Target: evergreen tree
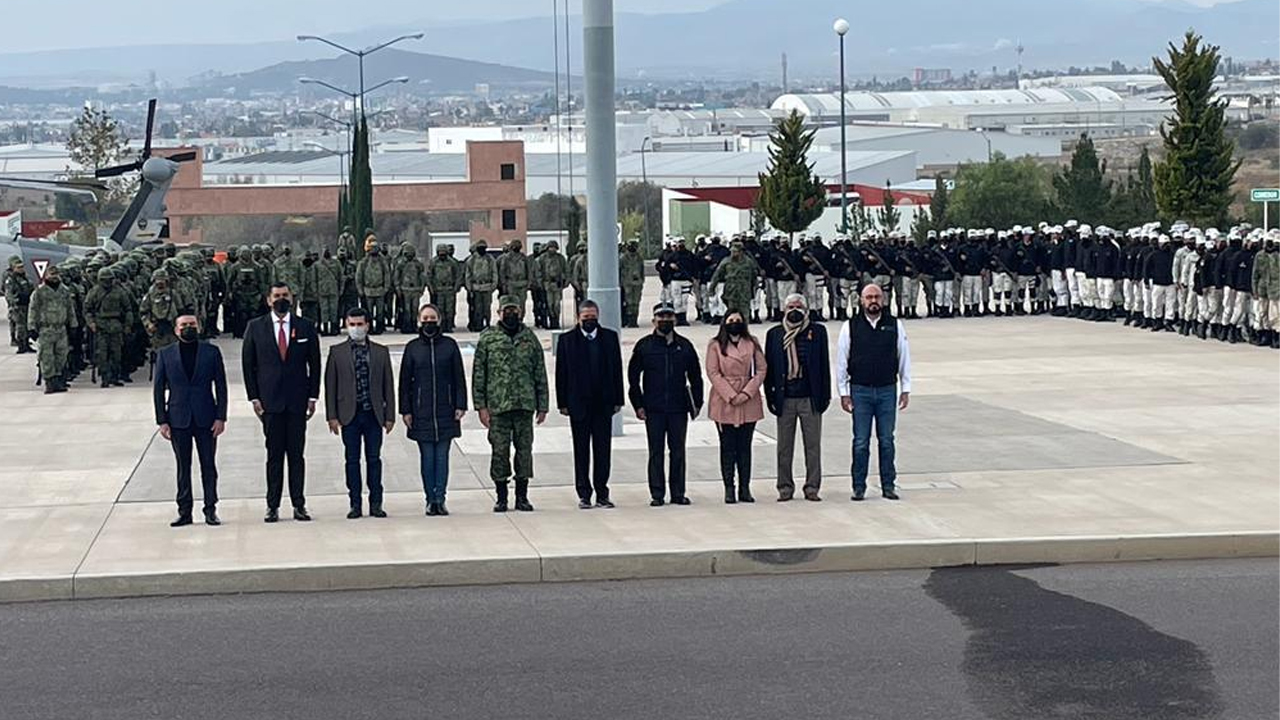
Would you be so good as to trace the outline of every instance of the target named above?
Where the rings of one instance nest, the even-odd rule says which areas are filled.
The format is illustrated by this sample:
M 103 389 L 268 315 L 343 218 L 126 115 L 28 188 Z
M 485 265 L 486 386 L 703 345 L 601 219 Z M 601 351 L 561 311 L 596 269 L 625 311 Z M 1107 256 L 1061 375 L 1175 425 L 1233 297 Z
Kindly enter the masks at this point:
M 946 181 L 940 176 L 935 176 L 935 188 L 930 202 L 929 215 L 932 229 L 940 231 L 947 227 L 948 217 L 949 192 Z
M 1183 220 L 1203 226 L 1222 226 L 1227 224 L 1229 207 L 1232 200 L 1231 187 L 1240 162 L 1234 159 L 1234 144 L 1224 133 L 1226 100 L 1217 99 L 1213 84 L 1220 58 L 1218 45 L 1201 45 L 1202 38 L 1192 31 L 1187 31 L 1180 49 L 1170 42 L 1167 61 L 1153 57 L 1153 66 L 1169 88 L 1174 108 L 1173 116 L 1160 128 L 1166 155 L 1154 168 L 1155 199 L 1161 216 L 1166 220 Z
M 757 199 L 750 210 L 750 230 L 758 237 L 764 236 L 768 229 L 768 220 L 761 206 L 758 195 Z
M 567 245 L 566 252 L 570 254 L 575 252 L 582 237 L 583 211 L 576 198 L 571 196 L 567 204 L 564 223 L 567 234 Z
M 1080 138 L 1072 154 L 1070 166 L 1053 178 L 1053 185 L 1057 193 L 1058 209 L 1069 218 L 1074 218 L 1082 222 L 1097 224 L 1104 222 L 1111 206 L 1112 183 L 1105 178 L 1106 162 L 1100 162 L 1092 141 L 1085 132 Z
M 1030 156 L 1011 161 L 999 152 L 995 152 L 990 162 L 960 166 L 955 181 L 955 186 L 949 197 L 948 215 L 952 224 L 973 228 L 982 227 L 1005 228 L 1039 217 L 1050 217 L 1050 203 L 1051 177 L 1047 171 Z
M 871 213 L 864 204 L 858 202 L 850 205 L 847 213 L 848 217 L 847 225 L 850 236 L 854 238 L 858 238 L 876 229 L 875 221 Z
M 81 113 L 72 123 L 67 144 L 68 156 L 73 163 L 86 171 L 83 178 L 73 174 L 71 179 L 90 179 L 94 171 L 122 163 L 129 159 L 128 141 L 116 120 L 104 109 L 96 109 L 90 104 L 86 104 Z M 138 175 L 130 174 L 105 180 L 107 191 L 100 197 L 96 214 L 101 218 L 116 218 L 123 214 L 138 187 Z M 92 214 L 86 203 L 71 195 L 57 194 L 55 201 L 55 211 L 59 218 L 89 223 Z
M 795 110 L 790 115 L 779 122 L 771 136 L 770 160 L 767 172 L 759 174 L 759 204 L 772 226 L 780 231 L 792 234 L 805 230 L 824 213 L 826 205 L 826 189 L 806 157 L 814 138 L 814 130 L 804 130 L 803 119 Z
M 917 243 L 922 244 L 927 240 L 927 235 L 930 230 L 934 228 L 931 211 L 927 208 L 918 208 L 912 221 L 910 229 L 910 235 Z
M 895 199 L 887 182 L 882 197 L 882 206 L 877 214 L 877 221 L 882 232 L 886 234 L 897 230 L 902 215 L 895 205 Z
M 375 227 L 373 213 L 373 185 L 369 154 L 369 132 L 366 118 L 361 117 L 353 137 L 352 160 L 350 179 L 350 193 L 348 203 L 348 214 L 351 226 L 356 233 Z M 363 235 L 358 238 L 358 247 L 363 248 Z
M 1145 145 L 1141 150 L 1135 184 L 1131 191 L 1133 198 L 1134 211 L 1141 223 L 1149 222 L 1155 219 L 1157 215 L 1157 205 L 1152 163 L 1147 149 Z

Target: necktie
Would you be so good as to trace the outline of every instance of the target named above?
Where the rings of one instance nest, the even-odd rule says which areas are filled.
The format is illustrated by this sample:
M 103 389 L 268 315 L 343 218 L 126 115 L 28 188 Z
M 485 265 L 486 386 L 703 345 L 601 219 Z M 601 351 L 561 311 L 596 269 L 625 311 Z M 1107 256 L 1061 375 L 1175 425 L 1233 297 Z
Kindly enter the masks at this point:
M 284 320 L 279 320 L 279 330 L 277 339 L 280 356 L 282 361 L 286 359 L 288 347 L 288 340 L 285 331 L 284 324 Z

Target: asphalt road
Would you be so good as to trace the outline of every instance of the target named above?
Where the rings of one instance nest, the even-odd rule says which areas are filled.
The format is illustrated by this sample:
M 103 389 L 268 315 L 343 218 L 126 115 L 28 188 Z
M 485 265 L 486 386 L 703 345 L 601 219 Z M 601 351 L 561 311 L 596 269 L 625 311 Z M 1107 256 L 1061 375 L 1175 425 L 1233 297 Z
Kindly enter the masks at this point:
M 92 601 L 0 606 L 0 718 L 17 719 L 294 718 L 865 718 L 1034 720 L 1040 718 L 1154 719 L 1213 718 L 1266 719 L 1278 715 L 1278 574 L 1275 560 L 924 571 L 393 591 Z

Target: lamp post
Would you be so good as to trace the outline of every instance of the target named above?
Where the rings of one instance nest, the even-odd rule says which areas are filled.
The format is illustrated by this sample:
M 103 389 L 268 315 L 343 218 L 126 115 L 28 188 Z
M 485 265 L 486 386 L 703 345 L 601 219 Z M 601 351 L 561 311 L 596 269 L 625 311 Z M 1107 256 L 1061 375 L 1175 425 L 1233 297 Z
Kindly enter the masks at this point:
M 651 142 L 651 137 L 647 136 L 643 138 L 640 150 L 642 169 L 642 191 L 644 194 L 644 221 L 645 241 L 644 246 L 646 250 L 651 246 L 652 236 L 649 220 L 650 216 L 649 189 L 648 191 L 646 157 L 645 153 L 646 145 Z
M 839 38 L 840 88 L 840 119 L 841 159 L 841 176 L 840 180 L 841 192 L 840 206 L 841 210 L 841 234 L 848 234 L 846 145 L 846 110 L 845 103 L 846 91 L 845 68 L 845 36 L 850 28 L 848 21 L 843 18 L 839 18 L 833 23 L 833 28 Z
M 358 50 L 347 47 L 320 36 L 312 35 L 298 35 L 296 39 L 300 42 L 312 40 L 326 44 L 343 52 L 357 57 L 359 68 L 359 82 L 358 103 L 359 109 L 363 112 L 364 96 L 373 89 L 366 90 L 364 79 L 364 58 L 390 46 L 406 40 L 419 40 L 424 37 L 424 33 L 418 32 L 400 36 L 372 47 Z

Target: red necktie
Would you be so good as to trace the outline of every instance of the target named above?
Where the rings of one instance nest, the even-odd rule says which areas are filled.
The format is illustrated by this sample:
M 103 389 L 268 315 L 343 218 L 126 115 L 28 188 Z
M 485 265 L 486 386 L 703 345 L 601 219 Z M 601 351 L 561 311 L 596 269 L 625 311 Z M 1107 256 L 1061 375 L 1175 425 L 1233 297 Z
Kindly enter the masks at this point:
M 282 361 L 286 360 L 288 345 L 288 339 L 287 339 L 284 327 L 284 320 L 279 320 L 279 330 L 277 339 L 280 356 Z

